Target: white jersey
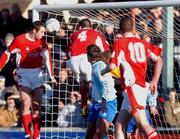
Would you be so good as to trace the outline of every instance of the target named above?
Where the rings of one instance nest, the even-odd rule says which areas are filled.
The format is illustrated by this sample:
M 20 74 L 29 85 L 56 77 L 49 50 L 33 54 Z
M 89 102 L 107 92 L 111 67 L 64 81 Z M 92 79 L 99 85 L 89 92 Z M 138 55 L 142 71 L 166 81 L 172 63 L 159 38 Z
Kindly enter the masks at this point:
M 92 65 L 92 88 L 91 95 L 94 100 L 94 101 L 101 102 L 102 98 L 106 99 L 106 101 L 111 101 L 116 98 L 116 91 L 114 87 L 114 80 L 111 75 L 110 73 L 104 74 L 106 75 L 101 76 L 101 72 L 104 68 L 105 70 L 106 64 L 104 62 L 100 61 L 97 62 Z

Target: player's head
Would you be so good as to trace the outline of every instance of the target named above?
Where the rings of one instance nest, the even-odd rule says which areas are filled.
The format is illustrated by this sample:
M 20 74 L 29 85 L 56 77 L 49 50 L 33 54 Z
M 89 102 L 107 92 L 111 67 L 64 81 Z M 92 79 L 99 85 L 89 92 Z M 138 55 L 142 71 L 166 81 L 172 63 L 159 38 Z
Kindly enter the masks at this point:
M 87 49 L 87 53 L 88 61 L 93 64 L 94 63 L 100 60 L 101 60 L 101 54 L 102 56 L 100 49 L 95 45 L 92 44 L 88 46 Z
M 82 28 L 91 28 L 91 21 L 89 19 L 85 18 L 86 19 L 82 19 L 79 23 L 79 27 Z
M 131 18 L 126 16 L 121 19 L 120 20 L 120 25 L 119 23 L 120 27 L 120 30 L 122 33 L 131 32 L 133 31 L 133 22 Z
M 45 28 L 45 24 L 43 22 L 39 21 L 36 21 L 32 23 L 31 30 L 33 32 L 35 39 L 41 39 L 43 37 L 46 30 Z

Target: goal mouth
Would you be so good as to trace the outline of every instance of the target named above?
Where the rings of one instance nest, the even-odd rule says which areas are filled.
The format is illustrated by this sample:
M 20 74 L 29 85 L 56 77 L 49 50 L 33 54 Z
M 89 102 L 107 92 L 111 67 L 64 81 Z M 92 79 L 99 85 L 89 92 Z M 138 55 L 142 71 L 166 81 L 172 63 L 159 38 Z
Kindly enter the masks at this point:
M 93 28 L 99 31 L 106 36 L 106 37 L 112 48 L 113 40 L 117 37 L 119 37 L 119 22 L 123 16 L 127 16 L 133 19 L 134 25 L 134 32 L 138 37 L 158 46 L 159 47 L 163 47 L 164 69 L 158 87 L 159 96 L 162 96 L 165 101 L 168 97 L 166 89 L 168 87 L 175 87 L 177 91 L 180 91 L 179 70 L 177 66 L 175 66 L 174 62 L 179 62 L 180 58 L 179 48 L 180 42 L 179 38 L 180 30 L 180 11 L 179 7 L 180 3 L 179 1 L 165 0 L 167 1 L 155 1 L 125 2 L 81 4 L 44 5 L 34 6 L 33 11 L 33 20 L 40 20 L 44 22 L 51 18 L 56 18 L 60 24 L 60 31 L 53 34 L 47 32 L 45 36 L 46 42 L 51 45 L 51 54 L 52 54 L 55 76 L 59 80 L 60 73 L 62 70 L 67 82 L 66 83 L 59 81 L 57 87 L 51 85 L 45 68 L 44 73 L 46 88 L 46 92 L 43 97 L 42 111 L 43 119 L 43 128 L 42 132 L 45 132 L 42 137 L 47 138 L 57 137 L 64 132 L 64 138 L 66 137 L 66 133 L 70 132 L 78 138 L 79 134 L 75 135 L 79 131 L 85 133 L 86 129 L 86 119 L 81 119 L 80 113 L 75 113 L 72 111 L 65 116 L 64 118 L 70 120 L 63 124 L 57 121 L 59 114 L 59 101 L 61 101 L 67 106 L 71 100 L 69 96 L 73 90 L 78 92 L 79 85 L 76 81 L 69 67 L 66 52 L 67 43 L 69 40 L 69 35 L 77 30 L 79 21 L 84 18 L 87 18 L 91 20 Z M 163 105 L 164 102 L 157 100 L 157 107 L 160 115 L 154 117 L 151 114 L 153 125 L 156 129 L 164 138 L 168 133 L 170 137 L 180 136 L 180 129 L 176 125 L 172 128 L 166 120 Z M 150 60 L 148 68 L 147 80 L 149 81 L 152 79 L 153 67 L 154 63 Z M 110 133 L 115 130 L 112 126 Z M 72 116 L 77 115 L 76 118 Z M 53 134 L 49 134 L 50 131 Z

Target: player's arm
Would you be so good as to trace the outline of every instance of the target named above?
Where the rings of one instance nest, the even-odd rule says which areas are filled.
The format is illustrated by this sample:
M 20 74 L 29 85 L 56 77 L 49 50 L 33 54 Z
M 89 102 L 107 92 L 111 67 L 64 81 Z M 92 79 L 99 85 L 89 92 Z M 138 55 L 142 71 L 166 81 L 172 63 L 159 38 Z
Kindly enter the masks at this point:
M 162 52 L 162 49 L 158 47 L 154 46 L 149 47 L 151 48 L 150 56 L 153 60 L 154 62 L 155 60 L 155 66 L 154 73 L 150 86 L 150 88 L 153 94 L 157 89 L 157 84 L 159 80 L 161 73 L 163 65 L 163 60 L 161 56 Z
M 45 43 L 44 45 L 45 47 L 43 49 L 41 53 L 42 57 L 43 57 L 44 63 L 46 66 L 50 77 L 52 82 L 55 83 L 56 83 L 56 80 L 55 80 L 53 71 L 51 58 L 50 51 L 47 45 Z

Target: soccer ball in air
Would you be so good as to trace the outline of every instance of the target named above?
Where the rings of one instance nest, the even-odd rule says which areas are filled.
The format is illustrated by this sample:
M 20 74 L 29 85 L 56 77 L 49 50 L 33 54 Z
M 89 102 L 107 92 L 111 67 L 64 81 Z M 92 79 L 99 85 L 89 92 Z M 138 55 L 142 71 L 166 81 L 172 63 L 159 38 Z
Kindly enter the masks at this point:
M 54 18 L 52 18 L 48 19 L 45 23 L 46 27 L 46 30 L 50 33 L 54 32 L 58 32 L 60 28 L 60 24 L 58 20 Z

